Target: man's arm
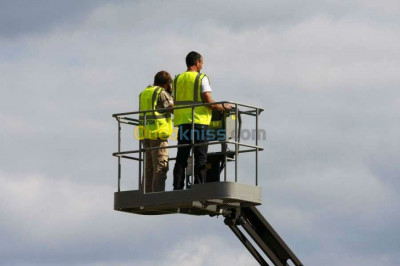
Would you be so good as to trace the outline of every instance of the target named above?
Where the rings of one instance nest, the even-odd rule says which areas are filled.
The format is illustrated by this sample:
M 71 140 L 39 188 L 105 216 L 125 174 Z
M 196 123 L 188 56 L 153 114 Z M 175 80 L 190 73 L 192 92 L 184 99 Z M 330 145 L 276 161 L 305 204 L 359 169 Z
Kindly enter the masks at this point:
M 213 109 L 215 109 L 221 111 L 225 111 L 225 109 L 231 109 L 231 105 L 229 104 L 212 104 L 214 105 L 209 105 L 208 108 Z M 216 102 L 212 99 L 211 94 L 211 92 L 203 92 L 205 93 L 201 93 L 202 102 L 205 103 L 212 103 Z
M 164 91 L 163 90 L 160 94 L 159 99 L 159 103 L 161 108 L 167 108 L 174 107 L 174 102 L 172 97 L 168 92 Z M 166 112 L 173 112 L 173 110 L 169 110 Z

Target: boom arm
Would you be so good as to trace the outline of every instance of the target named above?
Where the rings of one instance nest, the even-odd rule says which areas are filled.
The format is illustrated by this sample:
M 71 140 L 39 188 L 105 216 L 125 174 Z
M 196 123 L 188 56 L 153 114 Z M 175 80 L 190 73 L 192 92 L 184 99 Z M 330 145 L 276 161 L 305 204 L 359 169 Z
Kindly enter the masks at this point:
M 304 266 L 276 232 L 257 209 L 256 207 L 252 206 L 249 207 L 244 207 L 233 209 L 231 209 L 229 213 L 225 215 L 225 223 L 234 233 L 248 250 L 261 265 L 268 265 L 268 264 L 252 244 L 240 230 L 238 226 L 240 225 L 254 241 L 263 252 L 264 252 L 274 265 L 279 266 L 283 266 L 287 265 L 289 259 L 295 266 Z

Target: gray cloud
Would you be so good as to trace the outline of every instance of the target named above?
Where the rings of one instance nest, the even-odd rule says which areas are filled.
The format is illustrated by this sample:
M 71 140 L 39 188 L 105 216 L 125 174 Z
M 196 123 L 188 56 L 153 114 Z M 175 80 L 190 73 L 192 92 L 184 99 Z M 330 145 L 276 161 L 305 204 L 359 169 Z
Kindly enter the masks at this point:
M 105 1 L 97 1 L 89 0 L 77 1 L 73 0 L 68 2 L 56 0 L 57 1 L 46 1 L 40 0 L 36 1 L 16 0 L 5 0 L 0 3 L 0 37 L 6 38 L 22 36 L 26 34 L 36 34 L 45 32 L 59 26 L 69 23 L 79 22 L 88 12 Z

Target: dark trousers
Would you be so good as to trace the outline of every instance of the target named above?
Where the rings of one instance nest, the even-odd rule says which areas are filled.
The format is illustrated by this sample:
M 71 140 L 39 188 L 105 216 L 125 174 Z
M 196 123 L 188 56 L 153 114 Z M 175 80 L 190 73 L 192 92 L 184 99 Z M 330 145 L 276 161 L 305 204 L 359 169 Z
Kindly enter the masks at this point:
M 191 146 L 186 147 L 182 147 L 178 148 L 175 166 L 173 171 L 174 179 L 173 185 L 175 190 L 183 189 L 184 185 L 185 177 L 185 169 L 187 166 L 187 161 L 190 154 Z M 206 179 L 206 171 L 207 155 L 208 145 L 203 145 L 194 147 L 194 158 L 195 162 L 194 169 L 194 183 L 197 184 L 201 183 L 205 183 Z M 178 133 L 178 144 L 191 144 L 191 140 L 192 134 L 191 135 L 192 124 L 184 124 L 179 126 Z M 194 127 L 194 143 L 207 143 L 206 132 L 209 126 L 205 125 L 195 124 Z

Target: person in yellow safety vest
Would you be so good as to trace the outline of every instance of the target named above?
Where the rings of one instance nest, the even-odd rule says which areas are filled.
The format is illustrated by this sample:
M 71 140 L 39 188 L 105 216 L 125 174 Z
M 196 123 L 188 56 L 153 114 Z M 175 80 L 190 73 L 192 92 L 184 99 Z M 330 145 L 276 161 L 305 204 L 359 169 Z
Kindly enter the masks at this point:
M 175 107 L 204 103 L 211 103 L 215 102 L 211 96 L 211 89 L 208 77 L 204 74 L 200 73 L 203 65 L 203 58 L 199 53 L 192 51 L 186 57 L 187 71 L 176 76 L 173 82 L 174 100 Z M 211 120 L 211 109 L 216 109 L 221 111 L 232 108 L 230 104 L 215 104 L 213 105 L 196 107 L 194 110 L 194 143 L 207 143 L 207 136 L 206 132 Z M 178 128 L 178 145 L 183 144 L 190 144 L 192 140 L 192 108 L 174 109 L 174 126 Z M 175 190 L 180 190 L 184 188 L 185 170 L 191 147 L 179 147 L 177 152 L 176 161 L 173 173 L 174 178 L 173 185 Z M 194 155 L 195 163 L 194 170 L 195 184 L 206 183 L 206 168 L 208 145 L 194 146 Z
M 159 71 L 154 78 L 154 85 L 146 88 L 139 94 L 139 107 L 140 111 L 151 110 L 150 112 L 140 113 L 139 120 L 139 137 L 142 141 L 145 149 L 155 147 L 159 147 L 160 149 L 145 150 L 145 175 L 144 186 L 145 192 L 157 192 L 165 190 L 165 183 L 169 166 L 168 148 L 161 148 L 168 146 L 168 142 L 167 138 L 171 135 L 173 128 L 171 118 L 171 111 L 158 111 L 156 109 L 173 107 L 174 103 L 171 95 L 172 91 L 172 79 L 169 73 L 165 71 Z

